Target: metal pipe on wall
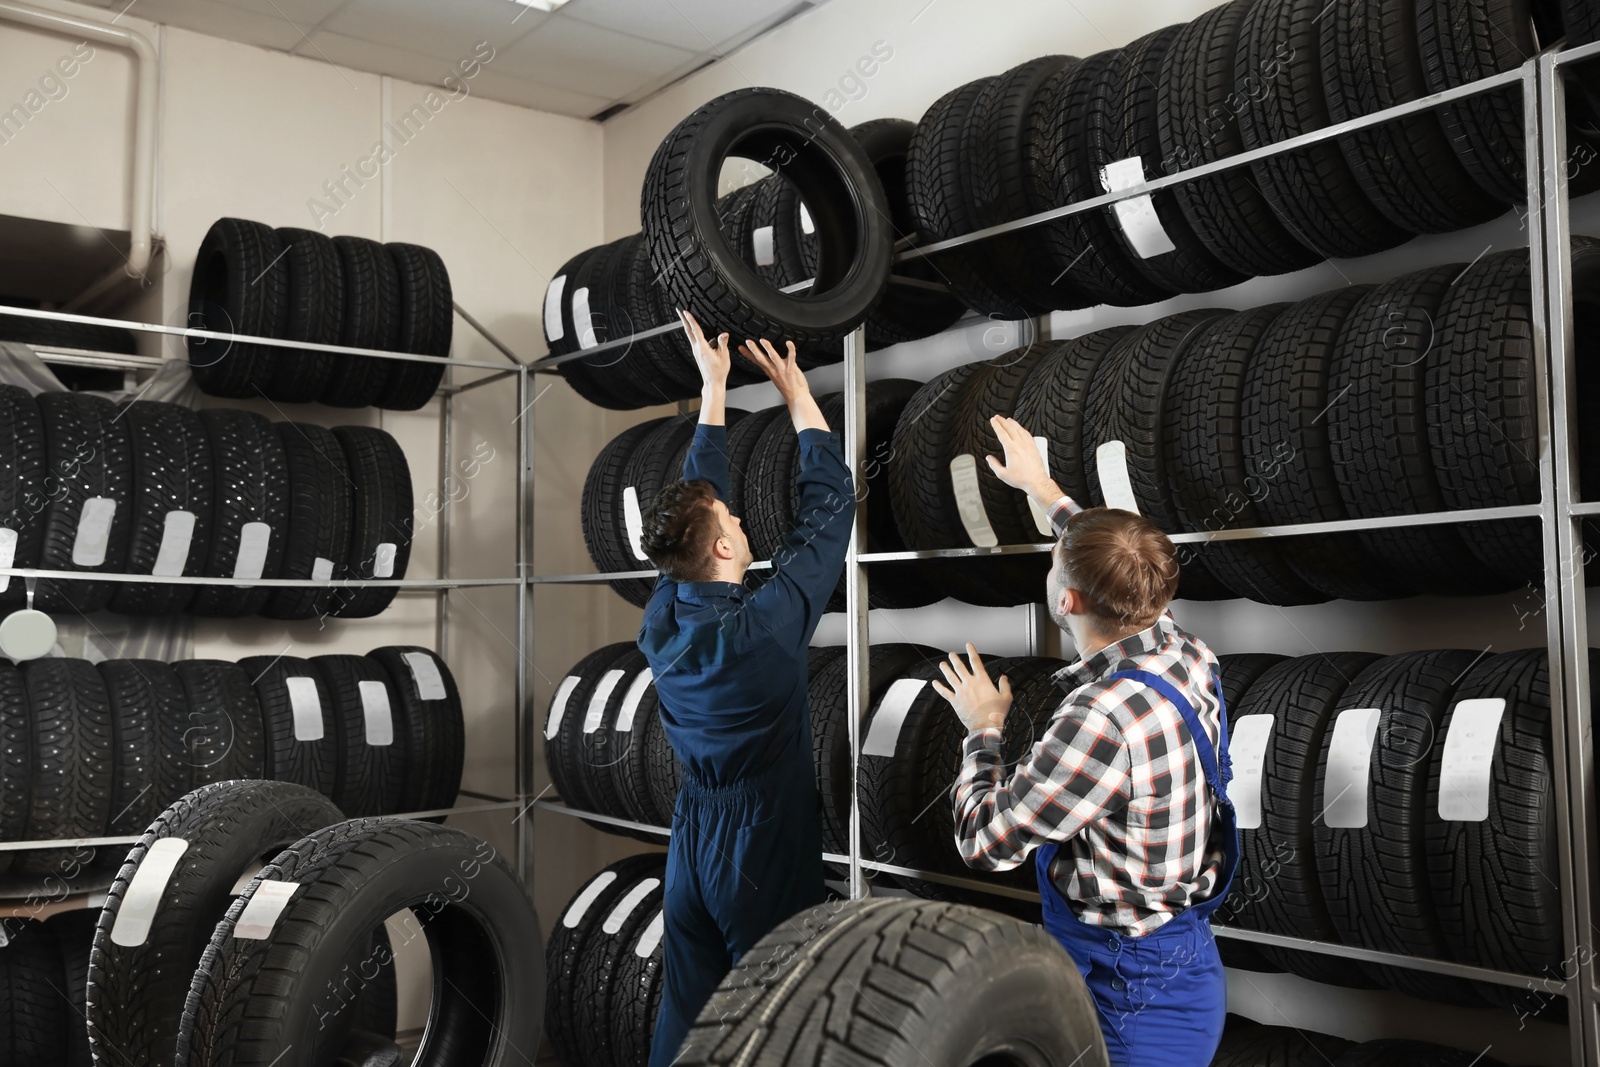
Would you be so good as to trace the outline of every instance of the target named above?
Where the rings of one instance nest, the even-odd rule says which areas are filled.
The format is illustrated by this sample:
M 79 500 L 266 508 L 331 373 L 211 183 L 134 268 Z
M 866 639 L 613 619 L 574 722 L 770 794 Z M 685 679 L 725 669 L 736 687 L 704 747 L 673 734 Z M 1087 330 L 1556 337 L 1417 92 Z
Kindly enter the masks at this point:
M 34 8 L 11 0 L 0 0 L 0 20 L 51 32 L 75 35 L 133 52 L 137 74 L 129 212 L 130 247 L 126 264 L 98 281 L 68 306 L 80 306 L 127 278 L 145 279 L 154 253 L 153 219 L 158 70 L 158 52 L 150 40 L 133 29 L 79 16 Z

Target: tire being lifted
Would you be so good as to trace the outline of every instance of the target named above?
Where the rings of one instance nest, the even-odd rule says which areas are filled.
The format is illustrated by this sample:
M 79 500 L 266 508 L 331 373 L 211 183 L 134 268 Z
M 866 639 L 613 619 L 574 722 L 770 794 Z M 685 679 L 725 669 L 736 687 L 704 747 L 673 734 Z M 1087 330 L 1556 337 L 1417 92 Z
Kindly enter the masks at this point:
M 733 92 L 704 104 L 675 127 L 659 145 L 645 179 L 641 206 L 645 237 L 653 268 L 663 279 L 673 300 L 707 323 L 719 323 L 735 337 L 787 337 L 801 349 L 835 343 L 865 319 L 888 285 L 892 245 L 887 198 L 869 157 L 847 130 L 818 106 L 794 94 L 755 87 Z M 715 200 L 721 166 L 729 156 L 747 157 L 777 170 L 800 190 L 815 226 L 818 243 L 817 280 L 810 290 L 789 294 L 778 292 L 763 280 L 721 232 Z

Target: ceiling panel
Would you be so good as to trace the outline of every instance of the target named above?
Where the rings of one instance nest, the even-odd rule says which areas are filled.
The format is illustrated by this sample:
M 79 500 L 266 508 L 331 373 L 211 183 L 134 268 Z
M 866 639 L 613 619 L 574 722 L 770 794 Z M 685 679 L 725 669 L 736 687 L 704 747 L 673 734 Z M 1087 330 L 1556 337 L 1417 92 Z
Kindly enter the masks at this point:
M 325 30 L 455 62 L 471 55 L 477 42 L 487 41 L 499 52 L 552 16 L 506 0 L 451 0 L 448 10 L 441 10 L 440 0 L 349 0 L 322 26 Z
M 496 57 L 495 64 L 499 72 L 614 100 L 620 99 L 643 84 L 682 68 L 696 57 L 693 52 L 648 41 L 569 18 L 553 18 Z
M 475 80 L 473 92 L 482 97 L 583 118 L 638 101 L 754 38 L 793 12 L 820 4 L 824 0 L 570 0 L 554 13 L 539 12 L 513 0 L 134 0 L 138 17 L 208 35 L 430 85 L 439 85 L 455 64 L 472 56 L 479 41 L 489 41 L 496 53 Z M 104 9 L 124 9 L 129 0 L 85 0 Z
M 796 6 L 796 0 L 741 0 L 736 4 L 725 0 L 572 0 L 560 10 L 563 16 L 696 52 L 711 52 L 719 45 L 745 36 L 753 29 L 774 19 L 783 12 Z

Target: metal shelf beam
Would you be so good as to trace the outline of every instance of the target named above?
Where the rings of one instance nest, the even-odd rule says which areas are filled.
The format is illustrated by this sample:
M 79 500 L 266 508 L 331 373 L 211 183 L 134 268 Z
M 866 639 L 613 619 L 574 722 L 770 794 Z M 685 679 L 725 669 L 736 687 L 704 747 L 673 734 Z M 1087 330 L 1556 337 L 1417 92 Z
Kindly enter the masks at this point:
M 441 579 L 332 579 L 324 582 L 307 579 L 245 579 L 178 576 L 160 576 L 89 571 L 65 571 L 30 568 L 0 568 L 0 577 L 23 578 L 37 578 L 74 582 L 91 581 L 124 584 L 180 585 L 239 588 L 324 588 L 329 589 L 352 588 L 442 589 L 466 587 L 515 586 L 522 582 L 518 577 Z

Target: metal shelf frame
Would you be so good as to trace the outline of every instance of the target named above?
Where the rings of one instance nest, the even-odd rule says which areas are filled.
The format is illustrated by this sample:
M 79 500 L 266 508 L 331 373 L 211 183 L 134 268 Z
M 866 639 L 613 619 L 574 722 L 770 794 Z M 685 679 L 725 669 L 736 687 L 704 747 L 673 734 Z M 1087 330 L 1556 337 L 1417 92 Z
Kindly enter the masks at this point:
M 304 342 L 0 305 L 0 315 L 60 322 L 113 327 L 166 336 L 242 342 L 408 362 L 443 364 L 446 373 L 437 393 L 440 408 L 437 452 L 441 482 L 434 520 L 438 529 L 436 579 L 346 579 L 323 581 L 287 579 L 243 579 L 147 575 L 0 567 L 0 576 L 27 581 L 34 579 L 246 588 L 396 588 L 401 595 L 430 594 L 437 600 L 434 649 L 448 660 L 452 592 L 477 588 L 516 588 L 516 659 L 511 705 L 514 791 L 508 799 L 460 789 L 458 797 L 475 803 L 398 815 L 406 819 L 513 811 L 514 867 L 531 893 L 533 877 L 532 821 L 520 818 L 533 801 L 532 707 L 528 658 L 532 647 L 529 575 L 533 541 L 531 514 L 532 470 L 531 365 L 456 302 L 453 310 L 504 358 L 496 362 Z M 515 573 L 492 577 L 452 577 L 450 549 L 453 507 L 455 397 L 490 384 L 515 381 Z M 169 359 L 39 345 L 30 345 L 46 362 L 124 370 L 157 370 Z M 83 847 L 132 845 L 141 838 L 136 835 L 0 842 L 0 853 Z M 488 371 L 464 383 L 455 381 L 458 369 Z
M 1600 514 L 1600 503 L 1580 502 L 1574 429 L 1577 424 L 1565 88 L 1560 75 L 1570 64 L 1600 60 L 1600 43 L 1561 51 L 1546 50 L 1510 72 L 1171 175 L 946 240 L 918 246 L 897 243 L 894 262 L 904 262 L 1129 200 L 1452 103 L 1516 86 L 1522 93 L 1528 178 L 1528 242 L 1532 271 L 1540 484 L 1539 502 L 1494 508 L 1178 534 L 1175 543 L 1203 543 L 1487 521 L 1538 520 L 1544 540 L 1545 587 L 1554 610 L 1546 612 L 1546 642 L 1550 657 L 1552 758 L 1556 768 L 1556 833 L 1567 978 L 1518 975 L 1480 967 L 1218 926 L 1218 936 L 1521 988 L 1528 985 L 1570 999 L 1568 1030 L 1573 1067 L 1600 1067 L 1600 953 L 1583 949 L 1596 927 L 1595 889 L 1600 886 L 1594 755 L 1589 731 L 1588 629 L 1582 569 L 1565 563 L 1581 559 L 1583 520 Z M 870 500 L 858 504 L 846 559 L 848 735 L 852 754 L 852 795 L 847 855 L 824 857 L 845 866 L 852 899 L 871 894 L 868 873 L 892 874 L 1020 899 L 1038 899 L 1035 893 L 871 861 L 863 856 L 858 789 L 861 746 L 868 712 L 870 641 L 868 598 L 871 564 L 921 559 L 951 559 L 1046 552 L 1049 544 L 868 553 L 866 513 Z M 865 329 L 858 328 L 843 340 L 846 458 L 859 480 L 867 471 Z M 625 351 L 633 341 L 672 332 L 679 324 L 670 323 L 574 353 L 537 361 L 531 369 L 546 374 L 571 359 Z M 649 568 L 615 573 L 536 575 L 527 584 L 593 584 L 621 578 L 652 578 L 657 572 Z M 547 798 L 534 808 L 667 836 L 662 828 L 576 811 Z M 1048 336 L 1048 320 L 1036 324 L 1035 336 Z

